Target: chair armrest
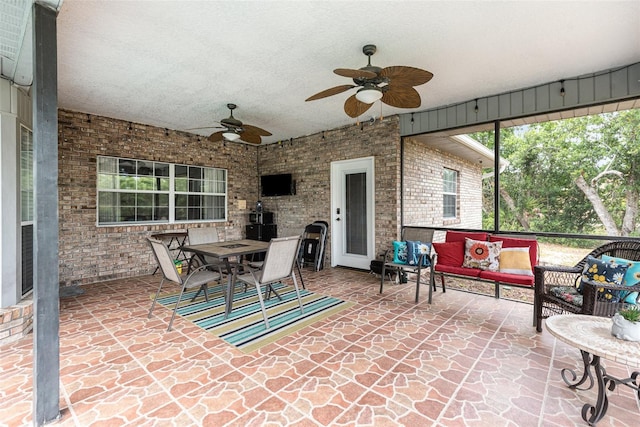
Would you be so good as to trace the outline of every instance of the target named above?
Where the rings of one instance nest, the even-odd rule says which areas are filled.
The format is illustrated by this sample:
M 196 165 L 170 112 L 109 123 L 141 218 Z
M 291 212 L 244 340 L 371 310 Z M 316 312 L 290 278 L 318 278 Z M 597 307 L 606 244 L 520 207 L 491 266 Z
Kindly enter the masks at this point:
M 382 261 L 385 263 L 389 262 L 389 253 L 392 253 L 393 251 L 389 249 L 387 249 L 381 254 L 382 258 Z
M 548 294 L 551 287 L 558 286 L 576 286 L 578 280 L 582 273 L 582 267 L 554 266 L 542 266 L 536 265 L 534 268 L 534 274 L 535 294 Z
M 586 314 L 609 317 L 614 315 L 619 310 L 629 305 L 622 299 L 616 303 L 606 299 L 598 299 L 599 290 L 620 291 L 627 292 L 627 294 L 633 292 L 640 292 L 640 285 L 628 286 L 620 286 L 609 284 L 595 284 L 584 282 L 583 285 L 583 308 L 582 312 Z
M 184 282 L 188 282 L 190 278 L 190 277 L 199 272 L 205 270 L 217 270 L 218 273 L 220 277 L 216 280 L 218 280 L 222 278 L 222 273 L 220 269 L 217 265 L 211 264 L 204 264 L 193 270 L 189 272 L 184 281 Z

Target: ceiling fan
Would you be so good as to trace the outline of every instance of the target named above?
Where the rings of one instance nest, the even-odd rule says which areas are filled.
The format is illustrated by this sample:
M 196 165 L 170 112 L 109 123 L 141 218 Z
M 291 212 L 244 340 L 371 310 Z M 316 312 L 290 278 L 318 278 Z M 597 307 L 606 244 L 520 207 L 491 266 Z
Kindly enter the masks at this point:
M 264 136 L 271 136 L 271 133 L 258 127 L 246 124 L 237 119 L 233 115 L 233 110 L 238 107 L 234 104 L 230 103 L 226 105 L 230 110 L 230 117 L 223 119 L 219 122 L 221 126 L 213 126 L 189 129 L 189 130 L 206 129 L 225 129 L 220 131 L 215 132 L 208 137 L 208 141 L 217 142 L 225 140 L 230 141 L 243 141 L 247 143 L 259 145 L 262 141 L 261 138 Z
M 354 84 L 340 85 L 320 92 L 306 99 L 306 101 L 316 100 L 341 93 L 353 88 L 359 87 L 356 93 L 348 98 L 344 105 L 345 113 L 354 118 L 366 112 L 375 101 L 379 100 L 388 105 L 401 108 L 418 108 L 421 103 L 420 94 L 413 88 L 428 82 L 434 76 L 430 72 L 417 68 L 405 66 L 393 66 L 382 68 L 371 65 L 371 57 L 377 50 L 376 46 L 370 44 L 363 47 L 363 52 L 368 58 L 368 65 L 357 70 L 339 68 L 334 70 L 335 74 L 353 79 Z

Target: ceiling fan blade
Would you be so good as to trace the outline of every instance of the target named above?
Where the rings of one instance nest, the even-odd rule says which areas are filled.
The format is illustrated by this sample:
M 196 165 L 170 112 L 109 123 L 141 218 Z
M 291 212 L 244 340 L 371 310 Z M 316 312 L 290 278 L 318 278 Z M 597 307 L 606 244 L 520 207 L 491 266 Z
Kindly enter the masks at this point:
M 357 86 L 353 85 L 340 85 L 320 92 L 306 99 L 305 101 L 310 101 L 319 99 L 338 94 L 348 90 Z
M 417 86 L 426 83 L 433 78 L 433 74 L 427 71 L 413 67 L 403 66 L 392 66 L 384 68 L 381 72 L 381 76 L 389 79 L 390 84 L 406 86 Z
M 348 98 L 345 102 L 344 107 L 345 112 L 349 117 L 355 118 L 365 113 L 373 104 L 366 104 L 357 100 L 354 94 Z
M 208 137 L 208 140 L 212 142 L 218 142 L 223 140 L 224 139 L 223 136 L 224 131 L 220 131 L 212 134 Z
M 247 132 L 261 136 L 270 136 L 273 135 L 269 132 L 265 130 L 255 126 L 244 124 L 243 124 L 242 128 L 243 128 L 245 132 Z
M 367 70 L 360 70 L 339 68 L 334 70 L 334 73 L 341 76 L 350 78 L 371 79 L 377 77 L 377 73 Z
M 244 132 L 240 134 L 240 139 L 245 142 L 253 144 L 257 144 L 256 145 L 261 143 L 261 136 L 256 134 Z
M 196 130 L 214 129 L 222 129 L 223 127 L 218 125 L 216 126 L 209 126 L 203 127 L 191 128 L 185 129 L 185 131 Z
M 394 107 L 405 108 L 418 108 L 421 104 L 421 99 L 417 90 L 409 86 L 398 86 L 389 84 L 387 91 L 384 92 L 381 101 L 386 104 Z

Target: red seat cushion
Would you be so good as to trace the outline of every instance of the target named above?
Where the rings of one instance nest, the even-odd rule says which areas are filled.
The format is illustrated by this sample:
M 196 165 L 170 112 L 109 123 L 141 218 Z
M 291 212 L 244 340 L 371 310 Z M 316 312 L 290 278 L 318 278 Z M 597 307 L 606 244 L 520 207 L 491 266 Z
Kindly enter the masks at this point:
M 488 233 L 484 232 L 469 232 L 455 231 L 447 230 L 445 237 L 445 242 L 455 242 L 459 241 L 464 242 L 465 238 L 469 238 L 473 240 L 487 241 Z
M 465 244 L 463 239 L 462 241 L 458 241 L 445 243 L 432 243 L 432 245 L 437 254 L 437 264 L 456 267 L 461 267 L 464 259 L 464 252 Z
M 478 269 L 460 267 L 444 265 L 437 263 L 433 269 L 437 272 L 449 273 L 453 274 L 462 275 L 474 278 L 479 276 L 482 270 Z
M 497 281 L 505 283 L 510 283 L 519 285 L 534 286 L 534 277 L 530 276 L 520 275 L 505 273 L 489 271 L 482 271 L 481 269 L 479 277 L 486 280 Z

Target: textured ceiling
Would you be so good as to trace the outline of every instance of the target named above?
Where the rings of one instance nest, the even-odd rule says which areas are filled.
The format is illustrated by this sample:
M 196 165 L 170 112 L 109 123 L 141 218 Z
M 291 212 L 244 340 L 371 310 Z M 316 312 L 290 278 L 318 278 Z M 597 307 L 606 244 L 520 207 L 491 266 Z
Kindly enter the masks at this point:
M 231 101 L 239 106 L 233 115 L 245 123 L 267 129 L 274 134 L 263 141 L 275 142 L 356 123 L 343 112 L 343 103 L 353 91 L 306 103 L 306 97 L 328 88 L 352 82 L 333 73 L 334 68 L 359 68 L 367 64 L 361 46 L 371 43 L 379 47 L 371 62 L 377 66 L 406 65 L 430 70 L 436 77 L 418 88 L 423 104 L 415 110 L 396 109 L 376 103 L 363 118 L 405 112 L 418 111 L 625 65 L 640 61 L 640 1 L 222 1 L 114 1 L 64 0 L 58 16 L 58 47 L 59 107 L 178 130 L 213 125 L 230 114 L 225 105 Z

